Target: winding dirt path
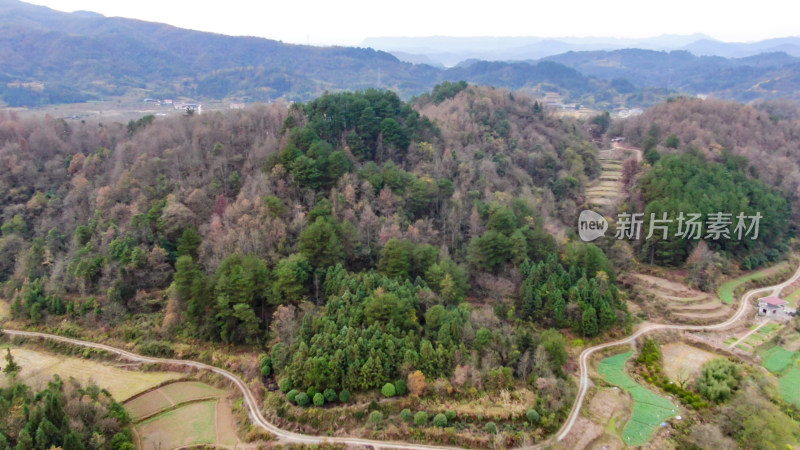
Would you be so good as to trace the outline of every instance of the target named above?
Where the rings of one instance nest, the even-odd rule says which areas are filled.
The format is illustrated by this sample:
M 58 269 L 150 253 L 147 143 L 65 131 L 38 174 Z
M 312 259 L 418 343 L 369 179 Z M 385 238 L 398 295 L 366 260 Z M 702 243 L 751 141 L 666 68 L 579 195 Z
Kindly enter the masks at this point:
M 384 441 L 344 437 L 327 437 L 310 435 L 284 430 L 268 421 L 261 412 L 258 402 L 250 389 L 240 377 L 224 369 L 196 361 L 150 357 L 137 354 L 111 346 L 47 333 L 8 329 L 1 329 L 3 333 L 12 336 L 19 336 L 51 340 L 77 346 L 99 349 L 132 361 L 145 363 L 177 365 L 214 372 L 233 382 L 242 394 L 251 419 L 256 425 L 266 430 L 284 441 L 310 445 L 329 443 L 391 449 L 452 449 L 457 447 L 450 447 L 391 441 Z M 583 350 L 580 355 L 580 374 L 579 392 L 567 420 L 556 435 L 538 444 L 522 448 L 531 449 L 544 448 L 564 439 L 570 432 L 579 414 L 590 385 L 588 371 L 589 357 L 598 350 L 629 343 L 649 332 L 667 329 L 689 331 L 704 331 L 724 329 L 731 326 L 741 319 L 748 310 L 750 300 L 757 294 L 769 291 L 771 295 L 776 295 L 788 285 L 800 279 L 800 267 L 789 280 L 775 286 L 756 289 L 747 292 L 742 298 L 738 309 L 734 315 L 724 322 L 713 325 L 681 325 L 645 323 L 633 334 L 623 339 L 594 346 Z

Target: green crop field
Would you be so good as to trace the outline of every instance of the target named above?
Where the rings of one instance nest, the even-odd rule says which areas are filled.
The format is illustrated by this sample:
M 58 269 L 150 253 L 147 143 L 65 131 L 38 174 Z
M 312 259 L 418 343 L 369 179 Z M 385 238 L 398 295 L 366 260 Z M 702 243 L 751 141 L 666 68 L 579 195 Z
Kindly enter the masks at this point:
M 757 332 L 759 334 L 765 335 L 765 336 L 770 334 L 775 331 L 780 329 L 782 326 L 781 324 L 773 322 L 771 322 L 761 327 Z
M 623 441 L 630 446 L 644 445 L 663 421 L 678 414 L 678 407 L 668 400 L 652 392 L 636 382 L 625 373 L 625 363 L 633 353 L 627 352 L 603 359 L 599 365 L 598 370 L 605 380 L 626 390 L 630 393 L 634 401 L 633 413 L 623 432 Z
M 194 445 L 210 445 L 216 442 L 215 406 L 217 400 L 208 400 L 201 402 L 188 404 L 155 416 L 136 425 L 136 432 L 141 438 L 141 448 L 175 448 Z
M 762 365 L 774 374 L 779 375 L 792 366 L 797 353 L 787 350 L 780 346 L 776 346 L 767 350 L 762 353 Z
M 782 397 L 788 402 L 789 402 L 796 406 L 800 407 L 800 368 L 793 367 L 783 376 L 779 378 L 779 386 Z
M 745 283 L 754 280 L 760 279 L 772 274 L 786 266 L 786 262 L 784 262 L 777 265 L 730 280 L 724 283 L 719 287 L 717 292 L 722 301 L 726 303 L 731 304 L 735 302 L 734 293 L 735 289 Z

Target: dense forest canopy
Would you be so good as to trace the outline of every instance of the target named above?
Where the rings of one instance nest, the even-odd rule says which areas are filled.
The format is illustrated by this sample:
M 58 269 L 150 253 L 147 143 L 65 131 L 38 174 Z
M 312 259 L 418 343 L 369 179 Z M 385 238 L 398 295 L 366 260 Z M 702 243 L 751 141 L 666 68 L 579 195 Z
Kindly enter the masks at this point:
M 599 247 L 575 243 L 562 248 L 565 224 L 575 219 L 584 186 L 601 172 L 595 150 L 580 122 L 556 117 L 525 94 L 448 82 L 410 104 L 388 91 L 369 90 L 326 95 L 305 104 L 274 103 L 237 111 L 169 118 L 146 117 L 126 124 L 21 119 L 9 113 L 0 117 L 0 146 L 2 223 L 0 275 L 15 318 L 37 324 L 73 323 L 118 329 L 144 353 L 169 355 L 171 340 L 202 340 L 248 346 L 264 353 L 263 372 L 297 389 L 355 391 L 375 389 L 417 373 L 430 379 L 454 377 L 475 386 L 500 387 L 545 378 L 555 391 L 538 412 L 554 425 L 568 406 L 564 338 L 549 327 L 568 327 L 587 337 L 626 323 L 627 316 L 616 287 L 614 270 Z M 134 326 L 149 317 L 160 317 L 155 330 Z
M 40 391 L 36 391 L 16 378 L 16 371 L 5 371 L 9 380 L 8 387 L 0 388 L 0 449 L 7 450 L 14 448 L 21 450 L 60 448 L 67 450 L 105 449 L 124 450 L 135 450 L 132 431 L 127 427 L 131 420 L 122 405 L 114 400 L 107 391 L 94 385 L 82 386 L 73 379 L 65 381 L 56 376 Z M 18 368 L 9 353 L 6 357 L 12 367 Z
M 790 209 L 787 201 L 777 190 L 756 179 L 750 178 L 744 173 L 746 160 L 727 154 L 725 164 L 708 161 L 696 151 L 680 155 L 668 155 L 656 162 L 653 168 L 642 177 L 639 186 L 644 204 L 644 230 L 650 230 L 651 215 L 659 220 L 668 219 L 668 240 L 659 240 L 657 230 L 655 238 L 646 241 L 642 247 L 642 260 L 670 265 L 679 265 L 685 262 L 698 239 L 704 239 L 713 251 L 718 251 L 737 261 L 741 261 L 744 268 L 753 268 L 775 260 L 787 249 L 787 237 L 790 226 Z M 700 214 L 704 226 L 699 235 L 689 232 L 690 238 L 680 237 L 678 216 L 681 212 L 687 219 L 690 214 Z M 719 212 L 728 216 L 719 216 L 722 222 L 729 222 L 728 231 L 723 235 L 714 235 L 708 224 Z M 746 233 L 751 225 L 752 219 L 741 222 L 747 227 L 737 232 L 740 213 L 747 217 L 760 217 L 757 227 Z
M 748 105 L 711 99 L 678 98 L 649 109 L 639 116 L 616 123 L 609 134 L 624 135 L 631 144 L 642 146 L 645 150 L 654 149 L 663 154 L 679 152 L 693 146 L 710 159 L 720 162 L 724 161 L 724 151 L 746 158 L 748 175 L 759 179 L 768 185 L 777 187 L 792 204 L 792 218 L 796 220 L 800 211 L 796 199 L 800 190 L 800 145 L 798 141 L 800 130 L 796 103 L 777 101 Z

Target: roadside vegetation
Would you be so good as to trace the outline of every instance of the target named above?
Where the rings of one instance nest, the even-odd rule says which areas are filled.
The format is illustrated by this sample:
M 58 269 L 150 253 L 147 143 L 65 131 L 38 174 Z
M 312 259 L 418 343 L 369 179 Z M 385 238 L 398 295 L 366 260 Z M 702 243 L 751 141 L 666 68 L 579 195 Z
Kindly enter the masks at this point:
M 134 450 L 133 437 L 129 426 L 130 417 L 121 404 L 115 401 L 107 391 L 93 384 L 83 386 L 74 379 L 64 380 L 56 375 L 47 383 L 45 389 L 35 390 L 23 382 L 18 376 L 23 367 L 14 358 L 7 348 L 2 372 L 8 382 L 6 387 L 0 387 L 0 449 L 26 449 L 59 447 L 65 450 L 98 449 Z

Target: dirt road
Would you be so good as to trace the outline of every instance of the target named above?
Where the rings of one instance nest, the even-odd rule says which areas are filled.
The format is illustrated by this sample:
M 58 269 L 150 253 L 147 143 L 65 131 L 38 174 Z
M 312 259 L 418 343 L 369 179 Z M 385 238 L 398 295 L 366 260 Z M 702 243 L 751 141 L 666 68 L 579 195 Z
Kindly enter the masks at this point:
M 178 365 L 201 370 L 207 370 L 218 374 L 233 382 L 242 394 L 251 419 L 257 425 L 284 441 L 302 444 L 313 445 L 328 443 L 392 449 L 450 449 L 455 447 L 450 447 L 343 437 L 328 437 L 309 435 L 284 430 L 268 421 L 263 415 L 253 393 L 242 379 L 233 373 L 218 367 L 195 361 L 149 357 L 137 354 L 107 345 L 45 333 L 7 329 L 1 331 L 9 336 L 20 336 L 45 339 L 85 347 L 103 350 L 131 361 L 146 363 Z M 534 449 L 543 448 L 563 439 L 569 434 L 579 414 L 589 387 L 588 365 L 589 357 L 598 350 L 629 343 L 649 332 L 667 329 L 690 331 L 702 331 L 724 329 L 734 324 L 742 318 L 749 308 L 749 301 L 754 295 L 765 292 L 776 295 L 786 286 L 800 279 L 800 267 L 797 272 L 788 280 L 776 286 L 751 290 L 743 296 L 737 311 L 731 318 L 719 324 L 698 326 L 688 325 L 653 324 L 645 323 L 633 334 L 624 339 L 602 344 L 585 349 L 580 355 L 580 375 L 579 392 L 568 418 L 556 436 L 538 444 L 524 448 Z
M 681 325 L 644 323 L 635 333 L 621 340 L 606 343 L 585 349 L 580 355 L 580 368 L 581 376 L 579 386 L 579 392 L 568 419 L 559 431 L 555 440 L 559 441 L 565 438 L 569 433 L 580 412 L 586 394 L 590 386 L 590 382 L 588 374 L 588 363 L 590 356 L 598 350 L 630 343 L 634 341 L 639 337 L 650 332 L 660 330 L 699 331 L 707 331 L 725 329 L 733 325 L 741 319 L 748 311 L 751 299 L 757 294 L 766 293 L 770 295 L 777 295 L 782 289 L 800 278 L 800 267 L 789 280 L 774 286 L 761 288 L 749 291 L 742 296 L 738 310 L 727 320 L 718 324 L 708 325 Z

